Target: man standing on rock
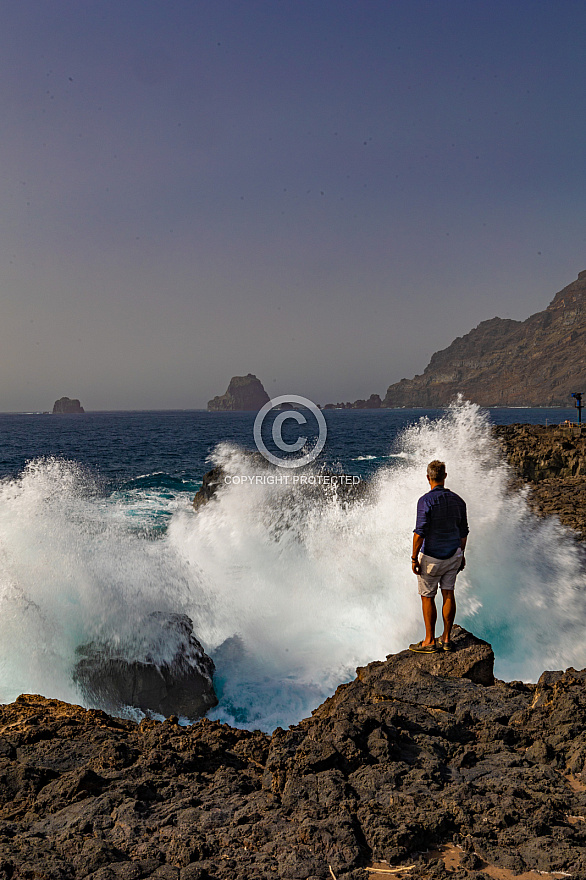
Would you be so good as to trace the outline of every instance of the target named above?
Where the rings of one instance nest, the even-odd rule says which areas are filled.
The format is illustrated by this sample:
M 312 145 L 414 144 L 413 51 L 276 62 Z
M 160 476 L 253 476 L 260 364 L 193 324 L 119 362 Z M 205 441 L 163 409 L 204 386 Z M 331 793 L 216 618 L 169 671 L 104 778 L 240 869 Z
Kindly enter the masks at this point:
M 417 505 L 417 518 L 413 539 L 412 572 L 417 575 L 426 633 L 422 641 L 409 646 L 410 650 L 419 653 L 430 653 L 453 650 L 450 635 L 456 612 L 454 589 L 457 573 L 465 568 L 464 551 L 469 531 L 467 520 L 466 505 L 462 498 L 443 486 L 447 475 L 444 462 L 435 459 L 427 466 L 427 477 L 431 490 L 420 498 Z M 435 626 L 437 618 L 435 598 L 439 585 L 443 599 L 442 610 L 444 629 L 441 639 L 435 639 Z

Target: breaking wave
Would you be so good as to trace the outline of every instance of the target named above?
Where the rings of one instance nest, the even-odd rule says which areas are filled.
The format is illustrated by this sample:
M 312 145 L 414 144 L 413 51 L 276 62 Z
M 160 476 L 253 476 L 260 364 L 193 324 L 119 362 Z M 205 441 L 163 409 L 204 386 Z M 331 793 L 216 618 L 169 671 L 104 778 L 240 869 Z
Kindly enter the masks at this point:
M 144 643 L 146 622 L 153 611 L 188 613 L 197 636 L 216 662 L 219 705 L 212 715 L 232 723 L 269 730 L 299 721 L 354 672 L 355 667 L 402 649 L 422 634 L 420 605 L 410 561 L 416 500 L 426 489 L 425 466 L 432 457 L 446 461 L 449 487 L 467 499 L 470 528 L 467 569 L 457 579 L 458 621 L 492 643 L 497 656 L 496 674 L 505 679 L 534 679 L 546 668 L 585 667 L 586 580 L 581 549 L 555 519 L 540 520 L 530 512 L 524 491 L 510 492 L 508 467 L 500 459 L 487 417 L 474 405 L 462 403 L 434 422 L 423 418 L 389 447 L 389 458 L 370 481 L 368 490 L 351 499 L 332 485 L 316 493 L 281 484 L 223 484 L 215 498 L 194 513 L 189 504 L 194 486 L 164 475 L 145 475 L 113 493 L 105 493 L 88 472 L 71 462 L 43 458 L 29 464 L 19 479 L 0 482 L 0 700 L 9 701 L 22 692 L 37 692 L 75 702 L 82 701 L 72 679 L 76 648 L 94 639 L 125 645 L 130 653 Z M 252 473 L 253 459 L 241 450 L 224 444 L 217 447 L 214 460 L 230 475 Z M 158 644 L 156 660 L 168 659 L 173 647 Z

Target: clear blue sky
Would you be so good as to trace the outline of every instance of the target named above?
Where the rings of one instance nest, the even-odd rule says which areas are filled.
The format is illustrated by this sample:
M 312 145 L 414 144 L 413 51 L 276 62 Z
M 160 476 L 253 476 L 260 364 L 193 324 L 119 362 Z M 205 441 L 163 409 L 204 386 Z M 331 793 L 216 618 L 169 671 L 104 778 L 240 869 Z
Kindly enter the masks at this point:
M 0 410 L 48 409 L 60 395 L 79 397 L 87 409 L 200 407 L 225 389 L 231 375 L 254 372 L 270 394 L 299 393 L 322 403 L 384 393 L 389 383 L 422 371 L 433 352 L 493 315 L 522 319 L 543 307 L 586 266 L 586 53 L 586 4 L 572 0 L 464 0 L 115 0 L 0 0 L 0 225 L 1 358 Z

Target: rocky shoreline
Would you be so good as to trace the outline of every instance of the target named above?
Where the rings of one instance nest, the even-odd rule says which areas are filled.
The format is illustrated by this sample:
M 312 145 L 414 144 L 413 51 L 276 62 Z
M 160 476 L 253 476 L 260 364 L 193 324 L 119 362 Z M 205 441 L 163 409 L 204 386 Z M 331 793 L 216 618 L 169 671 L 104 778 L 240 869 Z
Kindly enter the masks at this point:
M 507 426 L 495 426 L 494 431 L 501 444 L 504 454 L 517 476 L 516 486 L 524 484 L 529 486 L 529 501 L 536 512 L 541 516 L 557 516 L 563 524 L 574 530 L 579 540 L 586 540 L 586 432 L 575 426 L 553 426 L 515 424 Z
M 544 877 L 586 877 L 586 671 L 546 672 L 536 685 L 493 680 L 491 646 L 458 627 L 454 654 L 422 656 L 405 651 L 357 670 L 357 679 L 343 686 L 308 718 L 286 731 L 279 728 L 273 735 L 239 730 L 205 719 L 190 727 L 180 727 L 176 717 L 138 724 L 38 696 L 23 696 L 0 710 L 0 878 L 175 878 L 179 880 L 269 880 L 325 880 L 330 877 L 365 880 L 373 863 L 410 867 L 403 875 L 419 880 L 478 880 L 536 870 Z M 450 872 L 437 849 L 447 844 L 460 846 L 459 868 Z
M 0 880 L 18 878 L 120 880 L 151 877 L 178 880 L 328 880 L 402 877 L 417 880 L 495 880 L 586 877 L 586 670 L 544 672 L 537 684 L 495 681 L 491 646 L 457 626 L 454 653 L 423 656 L 404 651 L 358 669 L 357 675 L 298 725 L 268 734 L 240 730 L 206 719 L 184 728 L 175 716 L 137 723 L 35 695 L 24 695 L 0 709 Z M 586 535 L 586 518 L 576 500 L 585 494 L 584 438 L 575 431 L 516 424 L 495 429 L 510 463 L 531 488 L 531 501 L 542 514 L 555 513 L 567 525 Z

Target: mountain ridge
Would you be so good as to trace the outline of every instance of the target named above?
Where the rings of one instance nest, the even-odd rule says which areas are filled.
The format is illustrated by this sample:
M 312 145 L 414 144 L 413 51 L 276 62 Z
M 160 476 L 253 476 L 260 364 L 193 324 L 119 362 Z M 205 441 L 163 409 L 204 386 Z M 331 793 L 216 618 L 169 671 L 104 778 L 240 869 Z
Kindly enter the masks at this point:
M 435 407 L 448 405 L 458 393 L 481 406 L 506 406 L 517 405 L 546 406 L 568 404 L 571 393 L 586 384 L 586 270 L 580 272 L 577 279 L 558 292 L 546 308 L 522 321 L 495 317 L 484 321 L 462 337 L 458 337 L 446 348 L 434 353 L 422 374 L 390 385 L 382 403 L 383 407 Z

